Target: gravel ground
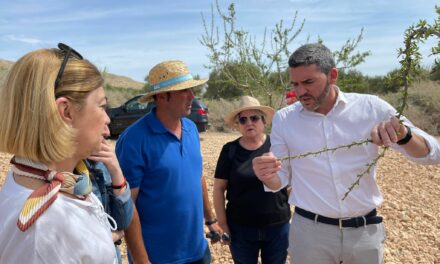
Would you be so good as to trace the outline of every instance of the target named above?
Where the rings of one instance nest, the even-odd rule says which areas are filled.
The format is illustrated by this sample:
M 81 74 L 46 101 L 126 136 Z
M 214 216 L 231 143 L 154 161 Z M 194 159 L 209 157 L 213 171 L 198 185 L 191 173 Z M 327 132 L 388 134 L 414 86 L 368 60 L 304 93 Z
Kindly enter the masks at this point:
M 399 153 L 391 150 L 379 163 L 377 178 L 385 200 L 379 209 L 379 214 L 383 215 L 387 233 L 387 238 L 385 248 L 385 263 L 389 264 L 410 263 L 431 263 L 440 264 L 440 165 L 432 166 L 422 166 L 407 160 Z M 204 162 L 204 176 L 213 177 L 219 153 L 223 144 L 238 137 L 238 134 L 209 132 L 201 135 L 201 143 Z M 228 248 L 217 245 L 211 246 L 213 254 L 213 263 L 220 264 L 232 262 Z M 212 191 L 213 180 L 207 177 L 208 189 Z
M 440 165 L 432 166 L 422 166 L 406 160 L 402 155 L 393 151 L 388 151 L 387 156 L 379 161 L 378 178 L 379 184 L 386 200 L 379 209 L 379 213 L 384 217 L 387 234 L 385 253 L 385 263 L 393 264 L 404 263 L 433 263 L 440 264 Z M 209 192 L 212 193 L 213 177 L 217 159 L 223 144 L 238 137 L 236 133 L 205 132 L 201 134 L 201 142 L 203 157 L 204 174 L 207 181 Z M 211 245 L 214 264 L 233 263 L 228 248 L 220 245 Z M 0 186 L 3 185 L 5 174 L 9 167 L 9 162 L 11 155 L 0 153 Z M 126 263 L 126 253 L 123 249 L 124 263 Z

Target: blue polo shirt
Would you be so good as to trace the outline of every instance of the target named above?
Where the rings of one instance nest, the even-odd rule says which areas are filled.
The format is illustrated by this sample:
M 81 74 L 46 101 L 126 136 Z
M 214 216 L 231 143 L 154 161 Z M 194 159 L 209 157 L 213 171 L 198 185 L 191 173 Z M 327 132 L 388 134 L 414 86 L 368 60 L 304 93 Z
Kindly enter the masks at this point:
M 136 204 L 142 228 L 142 234 L 149 257 L 152 263 L 184 263 L 198 260 L 202 258 L 207 246 L 203 229 L 203 202 L 201 182 L 202 172 L 202 161 L 199 138 L 196 126 L 192 121 L 186 118 L 182 118 L 182 135 L 180 141 L 175 135 L 168 131 L 156 117 L 156 108 L 126 129 L 119 138 L 116 145 L 116 153 L 124 175 L 132 188 L 139 188 Z

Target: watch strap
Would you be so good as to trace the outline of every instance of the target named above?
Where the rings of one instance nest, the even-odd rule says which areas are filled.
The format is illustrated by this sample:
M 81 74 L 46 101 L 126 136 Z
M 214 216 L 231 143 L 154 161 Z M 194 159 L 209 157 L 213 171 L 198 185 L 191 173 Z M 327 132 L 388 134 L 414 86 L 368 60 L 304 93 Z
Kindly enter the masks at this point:
M 405 137 L 396 142 L 399 145 L 404 145 L 406 144 L 411 140 L 412 136 L 412 132 L 410 128 L 411 127 L 409 127 L 405 125 L 406 129 L 407 129 L 407 133 Z

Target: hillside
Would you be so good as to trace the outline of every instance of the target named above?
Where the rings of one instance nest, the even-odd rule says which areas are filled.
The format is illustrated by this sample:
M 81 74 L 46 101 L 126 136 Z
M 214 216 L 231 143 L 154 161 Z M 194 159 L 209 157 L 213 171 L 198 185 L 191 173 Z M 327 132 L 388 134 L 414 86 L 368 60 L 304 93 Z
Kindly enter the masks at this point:
M 13 62 L 5 60 L 0 59 L 0 84 L 2 85 L 6 77 L 6 75 L 11 67 L 12 67 L 13 63 Z
M 138 90 L 142 89 L 144 85 L 144 83 L 138 82 L 128 77 L 117 75 L 110 73 L 105 73 L 104 75 L 106 84 L 108 84 L 114 87 L 125 88 L 130 88 Z M 0 59 L 0 84 L 2 85 L 10 68 L 11 68 L 14 62 L 9 61 Z
M 144 85 L 144 83 L 138 82 L 128 77 L 113 74 L 109 73 L 104 73 L 105 82 L 108 84 L 114 87 L 126 88 L 130 88 L 138 90 L 142 89 Z

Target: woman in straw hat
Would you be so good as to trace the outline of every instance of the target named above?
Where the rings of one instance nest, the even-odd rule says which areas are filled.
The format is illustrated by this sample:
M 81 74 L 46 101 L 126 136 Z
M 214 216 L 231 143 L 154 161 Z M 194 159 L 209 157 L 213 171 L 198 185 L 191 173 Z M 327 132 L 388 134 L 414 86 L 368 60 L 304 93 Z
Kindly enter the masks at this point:
M 230 234 L 231 242 L 223 240 L 224 244 L 230 244 L 231 253 L 235 263 L 257 263 L 260 251 L 262 263 L 285 263 L 287 254 L 290 208 L 287 201 L 288 195 L 286 188 L 274 193 L 265 192 L 263 186 L 254 173 L 252 167 L 252 159 L 269 151 L 270 147 L 270 139 L 265 133 L 265 126 L 270 124 L 275 111 L 270 107 L 261 105 L 257 99 L 249 96 L 242 96 L 239 108 L 226 115 L 224 119 L 226 124 L 232 128 L 238 129 L 242 136 L 235 140 L 224 145 L 216 166 L 214 188 L 214 205 L 219 224 L 225 233 Z M 225 211 L 225 191 L 227 203 Z
M 115 263 L 117 259 L 111 232 L 112 228 L 100 202 L 92 193 L 91 182 L 87 170 L 81 160 L 87 158 L 99 147 L 106 134 L 109 119 L 105 111 L 106 105 L 102 76 L 96 67 L 67 45 L 59 44 L 59 49 L 41 49 L 28 53 L 16 62 L 10 71 L 0 94 L 0 151 L 13 154 L 12 167 L 0 192 L 0 263 Z

